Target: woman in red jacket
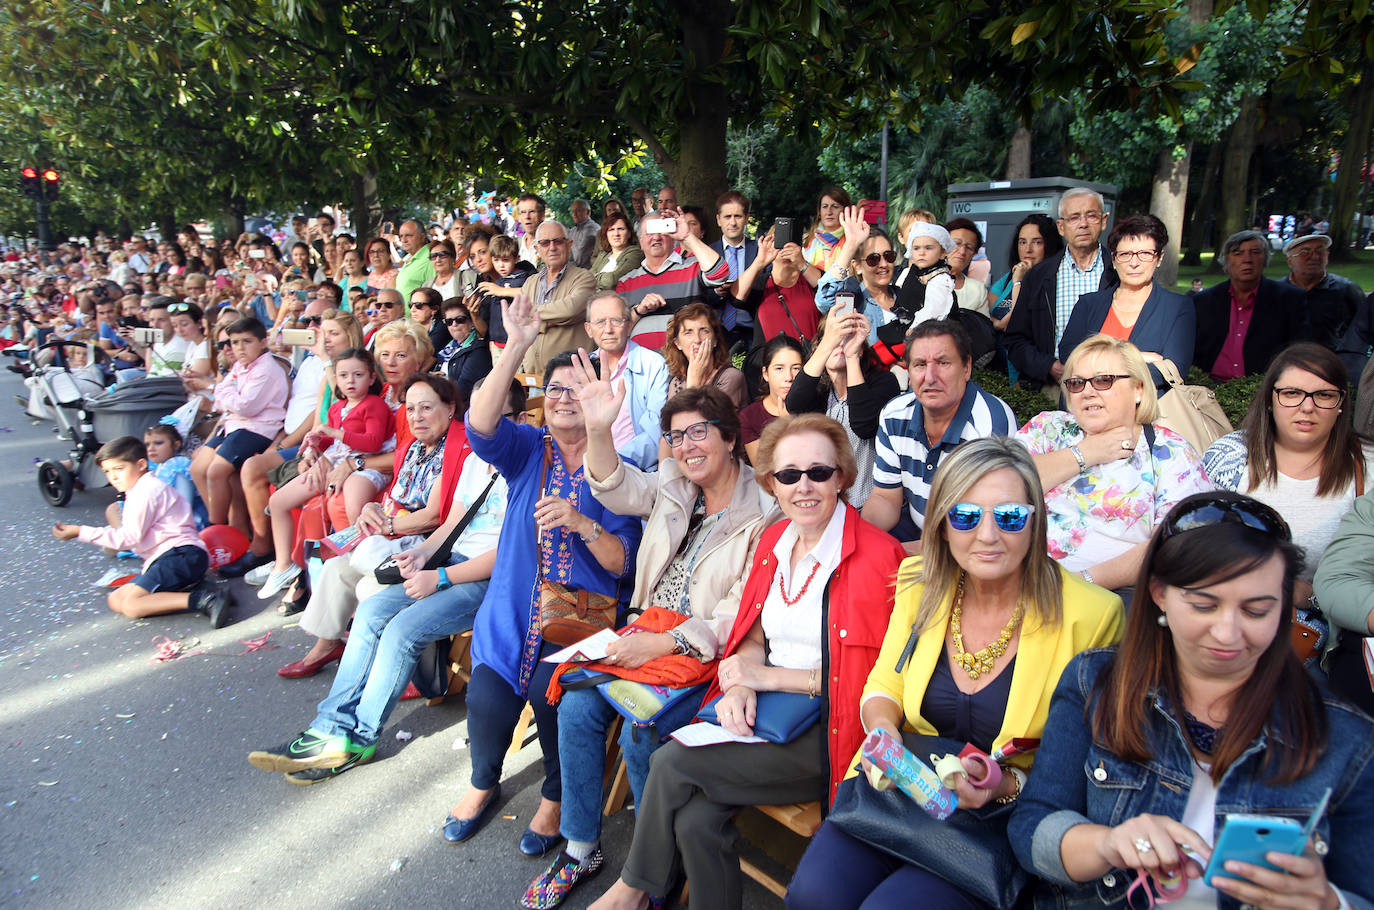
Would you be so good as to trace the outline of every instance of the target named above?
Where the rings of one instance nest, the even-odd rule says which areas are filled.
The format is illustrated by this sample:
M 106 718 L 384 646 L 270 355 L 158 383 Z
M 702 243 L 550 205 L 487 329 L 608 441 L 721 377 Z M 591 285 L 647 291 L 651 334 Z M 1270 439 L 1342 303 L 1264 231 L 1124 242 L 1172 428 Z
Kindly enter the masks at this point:
M 763 533 L 708 701 L 724 692 L 715 709 L 722 728 L 738 736 L 752 735 L 759 691 L 803 692 L 821 698 L 820 722 L 787 744 L 731 742 L 692 748 L 671 741 L 655 757 L 638 812 L 634 841 L 619 880 L 592 909 L 641 908 L 670 889 L 679 867 L 691 882 L 694 905 L 735 909 L 741 905 L 742 883 L 734 845 L 738 835 L 731 820 L 741 806 L 830 799 L 864 735 L 859 713 L 861 691 L 879 652 L 893 604 L 893 579 L 904 554 L 900 544 L 862 519 L 842 498 L 857 472 L 844 427 L 819 413 L 774 420 L 761 437 L 756 477 L 777 499 L 786 518 Z

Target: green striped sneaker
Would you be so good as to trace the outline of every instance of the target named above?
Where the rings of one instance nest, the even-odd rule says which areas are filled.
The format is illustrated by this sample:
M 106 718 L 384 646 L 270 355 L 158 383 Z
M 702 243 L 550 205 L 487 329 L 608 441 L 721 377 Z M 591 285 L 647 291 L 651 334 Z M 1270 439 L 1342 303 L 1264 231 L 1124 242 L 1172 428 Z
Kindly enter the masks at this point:
M 318 767 L 285 773 L 286 780 L 293 784 L 305 786 L 329 780 L 355 766 L 370 761 L 375 755 L 376 745 L 372 744 L 364 747 L 357 747 L 350 744 L 350 755 L 344 763 L 335 767 Z
M 249 761 L 253 766 L 262 770 L 278 772 L 291 772 L 316 768 L 333 768 L 348 762 L 352 752 L 356 751 L 346 735 L 325 735 L 313 730 L 307 730 L 293 740 L 272 749 L 250 752 Z

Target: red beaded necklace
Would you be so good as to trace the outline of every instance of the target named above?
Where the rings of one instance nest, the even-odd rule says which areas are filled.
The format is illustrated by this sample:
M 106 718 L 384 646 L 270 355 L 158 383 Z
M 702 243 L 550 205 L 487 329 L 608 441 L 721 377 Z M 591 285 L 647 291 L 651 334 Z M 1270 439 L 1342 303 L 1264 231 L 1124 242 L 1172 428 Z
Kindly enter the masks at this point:
M 784 586 L 784 577 L 781 566 L 778 578 L 779 584 L 779 592 L 785 604 L 789 606 L 795 605 L 805 594 L 810 584 L 816 575 L 820 567 L 819 560 L 813 566 L 813 568 L 798 592 L 794 597 L 789 598 Z

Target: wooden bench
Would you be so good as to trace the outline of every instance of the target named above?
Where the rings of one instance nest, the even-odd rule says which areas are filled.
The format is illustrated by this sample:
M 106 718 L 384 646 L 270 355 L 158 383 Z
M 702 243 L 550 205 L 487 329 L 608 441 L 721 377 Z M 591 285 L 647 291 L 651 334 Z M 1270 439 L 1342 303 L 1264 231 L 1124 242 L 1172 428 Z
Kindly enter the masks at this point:
M 821 807 L 818 801 L 809 802 L 780 805 L 757 805 L 750 808 L 765 817 L 774 820 L 783 827 L 806 840 L 814 835 L 822 823 Z M 743 855 L 739 858 L 741 871 L 780 899 L 785 899 L 789 885 Z M 683 886 L 678 902 L 684 906 L 688 905 L 690 882 Z M 789 864 L 776 860 L 772 855 L 768 857 L 784 867 Z

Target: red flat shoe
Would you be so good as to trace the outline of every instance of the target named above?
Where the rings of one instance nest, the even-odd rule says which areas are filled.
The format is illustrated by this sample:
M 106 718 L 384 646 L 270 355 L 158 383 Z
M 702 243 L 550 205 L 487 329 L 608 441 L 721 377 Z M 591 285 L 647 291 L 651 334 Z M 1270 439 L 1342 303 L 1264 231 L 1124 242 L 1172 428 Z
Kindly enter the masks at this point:
M 340 660 L 344 653 L 345 643 L 341 642 L 322 657 L 314 661 L 309 661 L 302 659 L 288 664 L 278 669 L 278 675 L 285 678 L 304 678 L 316 675 L 329 663 Z

